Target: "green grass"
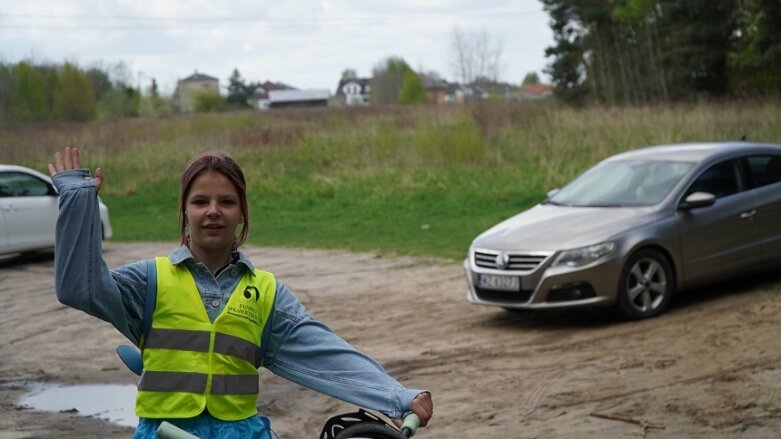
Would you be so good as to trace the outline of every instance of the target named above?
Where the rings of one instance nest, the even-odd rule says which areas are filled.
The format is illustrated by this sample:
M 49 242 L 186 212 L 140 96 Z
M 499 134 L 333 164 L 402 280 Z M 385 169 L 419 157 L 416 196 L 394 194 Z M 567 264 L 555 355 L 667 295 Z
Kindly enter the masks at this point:
M 541 193 L 527 194 L 523 187 L 506 180 L 506 173 L 487 184 L 473 184 L 484 177 L 483 172 L 471 171 L 432 175 L 428 173 L 408 174 L 395 173 L 362 177 L 348 176 L 327 185 L 304 176 L 282 177 L 271 191 L 257 185 L 250 188 L 250 244 L 265 246 L 288 246 L 318 248 L 341 248 L 359 251 L 373 251 L 438 256 L 455 259 L 464 257 L 471 240 L 481 231 L 501 220 L 530 206 L 543 197 Z M 178 236 L 176 193 L 160 191 L 160 187 L 169 187 L 171 183 L 147 185 L 131 195 L 103 194 L 103 199 L 110 206 L 115 240 L 173 240 Z
M 549 189 L 559 186 L 596 161 L 620 151 L 661 143 L 737 139 L 745 135 L 754 140 L 781 143 L 781 105 L 774 101 L 706 103 L 676 106 L 571 109 L 544 102 L 518 103 L 495 101 L 473 106 L 427 106 L 228 113 L 105 122 L 12 125 L 0 126 L 0 162 L 21 164 L 44 171 L 54 149 L 71 144 L 82 148 L 85 167 L 102 166 L 107 176 L 101 195 L 110 208 L 116 241 L 178 241 L 178 179 L 188 160 L 199 152 L 212 149 L 228 151 L 241 163 L 249 183 L 251 228 L 249 242 L 255 245 L 336 248 L 387 253 L 433 255 L 457 260 L 463 258 L 472 239 L 483 230 L 541 200 Z

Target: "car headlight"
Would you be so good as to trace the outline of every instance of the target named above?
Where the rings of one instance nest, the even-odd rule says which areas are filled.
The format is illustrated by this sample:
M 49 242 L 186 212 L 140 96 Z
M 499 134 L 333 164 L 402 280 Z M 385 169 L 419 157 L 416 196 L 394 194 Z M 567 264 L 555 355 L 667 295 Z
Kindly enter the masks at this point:
M 616 243 L 612 241 L 602 243 L 580 248 L 562 251 L 557 258 L 553 265 L 556 266 L 564 265 L 572 267 L 576 267 L 588 264 L 614 251 L 616 247 Z

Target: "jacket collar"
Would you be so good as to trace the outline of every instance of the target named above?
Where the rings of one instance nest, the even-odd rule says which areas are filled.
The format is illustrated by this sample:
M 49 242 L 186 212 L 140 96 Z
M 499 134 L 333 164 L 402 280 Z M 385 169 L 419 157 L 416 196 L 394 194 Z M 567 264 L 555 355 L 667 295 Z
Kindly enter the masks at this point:
M 170 261 L 175 266 L 189 260 L 193 263 L 197 262 L 190 250 L 187 246 L 182 245 L 171 253 L 169 256 Z M 249 273 L 251 273 L 254 277 L 254 266 L 250 260 L 240 251 L 234 251 L 233 254 L 234 260 L 238 254 L 238 260 L 236 265 L 243 265 Z

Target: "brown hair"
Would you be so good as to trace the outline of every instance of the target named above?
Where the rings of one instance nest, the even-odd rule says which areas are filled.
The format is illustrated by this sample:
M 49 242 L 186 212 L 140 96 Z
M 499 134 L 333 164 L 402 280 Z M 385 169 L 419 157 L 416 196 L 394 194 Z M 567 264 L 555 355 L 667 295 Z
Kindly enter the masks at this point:
M 186 202 L 195 179 L 203 173 L 210 170 L 220 173 L 230 180 L 238 192 L 240 207 L 244 220 L 242 229 L 237 239 L 235 247 L 239 247 L 246 241 L 249 230 L 249 216 L 245 176 L 241 169 L 234 159 L 228 153 L 217 151 L 208 151 L 197 156 L 190 161 L 181 177 L 181 190 L 179 202 L 180 206 L 180 233 L 182 244 L 186 244 L 188 239 L 186 233 Z

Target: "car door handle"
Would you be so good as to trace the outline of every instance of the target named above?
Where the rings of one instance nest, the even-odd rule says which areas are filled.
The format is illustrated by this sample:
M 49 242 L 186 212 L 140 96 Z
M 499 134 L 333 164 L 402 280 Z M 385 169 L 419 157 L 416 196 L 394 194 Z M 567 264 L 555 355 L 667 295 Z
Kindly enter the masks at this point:
M 754 215 L 756 214 L 756 210 L 753 210 L 752 208 L 752 210 L 744 212 L 740 214 L 740 218 L 744 220 L 752 220 Z

